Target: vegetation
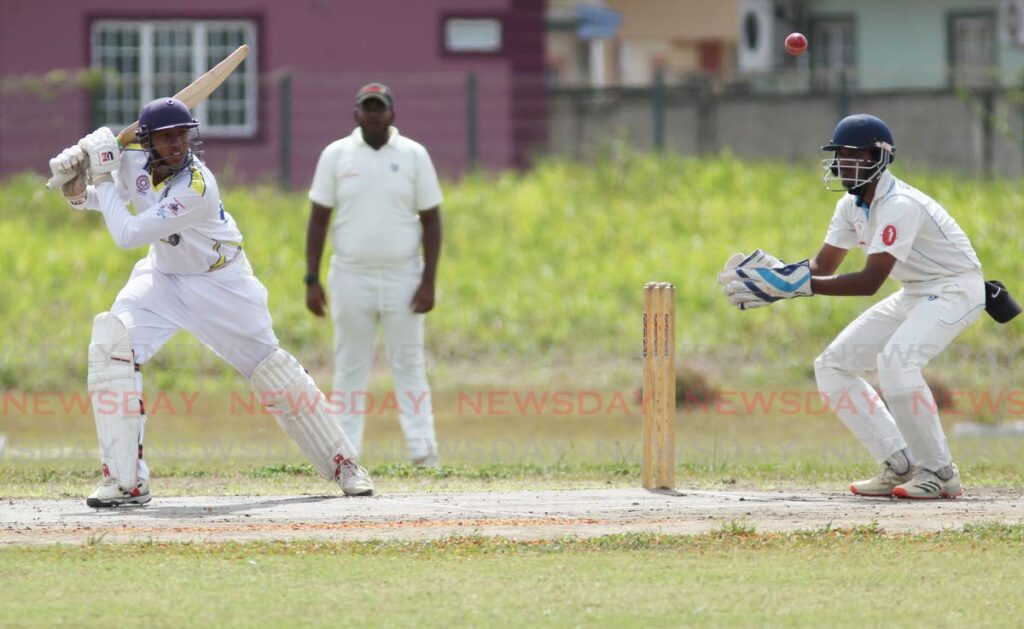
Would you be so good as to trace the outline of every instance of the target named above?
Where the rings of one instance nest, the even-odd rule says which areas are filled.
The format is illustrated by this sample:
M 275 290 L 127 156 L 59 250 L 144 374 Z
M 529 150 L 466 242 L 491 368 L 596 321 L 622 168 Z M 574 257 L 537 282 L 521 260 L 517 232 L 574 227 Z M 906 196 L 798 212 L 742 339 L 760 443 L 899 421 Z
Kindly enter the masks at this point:
M 714 277 L 730 253 L 762 247 L 790 260 L 813 255 L 822 240 L 836 196 L 821 189 L 814 167 L 748 163 L 730 157 L 695 159 L 610 152 L 600 162 L 586 165 L 551 159 L 528 173 L 472 176 L 445 186 L 445 246 L 441 265 L 439 306 L 429 319 L 429 345 L 437 364 L 558 361 L 636 356 L 642 284 L 652 280 L 675 282 L 679 293 L 678 342 L 684 357 L 713 362 L 734 359 L 804 376 L 813 356 L 872 299 L 802 299 L 754 312 L 733 311 L 718 292 Z M 96 213 L 71 211 L 57 193 L 46 193 L 38 176 L 21 176 L 0 186 L 0 269 L 0 322 L 8 332 L 0 352 L 0 389 L 47 390 L 78 387 L 84 378 L 85 354 L 93 314 L 108 308 L 144 250 L 117 251 Z M 276 329 L 284 345 L 312 366 L 329 364 L 330 326 L 306 312 L 302 282 L 307 203 L 303 192 L 285 193 L 267 187 L 230 189 L 224 203 L 243 229 L 247 253 L 260 279 L 268 286 Z M 1024 195 L 1016 181 L 968 181 L 952 176 L 911 174 L 906 178 L 941 201 L 969 232 L 990 276 L 1014 281 L 1019 263 L 1008 252 L 1019 249 L 1016 234 L 1024 233 Z M 157 387 L 212 388 L 238 385 L 233 371 L 183 333 L 156 357 Z M 988 320 L 966 332 L 956 344 L 971 355 L 968 373 L 977 374 L 977 366 L 1011 365 L 1024 340 L 1020 326 L 998 328 Z M 854 251 L 843 268 L 855 269 L 863 258 Z
M 111 581 L 130 584 L 133 604 L 161 626 L 190 625 L 197 617 L 211 625 L 317 625 L 339 615 L 365 626 L 435 626 L 499 624 L 503 626 L 802 626 L 959 625 L 1013 626 L 1024 611 L 1024 599 L 1020 595 L 1020 564 L 1024 557 L 1024 530 L 1021 526 L 975 525 L 939 533 L 911 535 L 888 534 L 871 525 L 845 530 L 827 528 L 784 534 L 761 534 L 739 520 L 702 536 L 631 534 L 587 539 L 567 538 L 534 542 L 468 537 L 412 542 L 329 542 L 319 541 L 210 544 L 145 543 L 110 545 L 99 539 L 83 546 L 9 547 L 0 549 L 0 576 L 5 580 L 5 603 L 0 608 L 0 624 L 7 626 L 49 626 L 70 622 L 78 626 L 104 627 L 125 616 L 123 609 L 95 604 L 109 594 Z

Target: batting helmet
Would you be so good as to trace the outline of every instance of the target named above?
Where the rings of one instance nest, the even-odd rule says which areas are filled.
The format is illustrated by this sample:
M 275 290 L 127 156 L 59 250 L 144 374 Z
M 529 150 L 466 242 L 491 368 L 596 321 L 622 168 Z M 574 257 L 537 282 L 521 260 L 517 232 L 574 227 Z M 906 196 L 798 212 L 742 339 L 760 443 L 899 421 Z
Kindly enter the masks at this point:
M 868 149 L 872 151 L 872 159 L 868 161 L 838 158 L 838 154 L 821 162 L 825 173 L 824 181 L 827 189 L 837 191 L 860 188 L 878 177 L 894 160 L 895 144 L 892 132 L 883 120 L 869 114 L 853 114 L 842 119 L 835 128 L 830 142 L 822 146 L 822 150 L 836 152 L 840 149 Z M 854 171 L 852 175 L 839 178 L 839 166 Z M 843 187 L 832 187 L 837 178 L 843 183 Z
M 138 118 L 139 126 L 136 132 L 137 139 L 148 141 L 151 134 L 157 131 L 174 128 L 195 128 L 199 125 L 198 120 L 194 118 L 186 105 L 181 101 L 175 98 L 160 98 L 147 103 L 141 110 Z

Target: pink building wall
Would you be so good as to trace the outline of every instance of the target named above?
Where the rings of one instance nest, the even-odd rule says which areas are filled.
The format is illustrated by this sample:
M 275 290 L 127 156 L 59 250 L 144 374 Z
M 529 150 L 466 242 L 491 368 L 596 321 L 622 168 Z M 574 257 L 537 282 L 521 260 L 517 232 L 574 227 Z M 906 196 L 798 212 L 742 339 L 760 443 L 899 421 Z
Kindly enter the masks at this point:
M 4 0 L 0 32 L 0 177 L 28 170 L 44 173 L 49 157 L 91 129 L 90 99 L 85 89 L 59 85 L 40 91 L 40 77 L 59 69 L 72 72 L 90 67 L 90 24 L 97 19 L 245 19 L 255 22 L 259 37 L 253 48 L 260 78 L 257 134 L 245 139 L 206 138 L 204 155 L 213 168 L 239 180 L 276 180 L 280 169 L 279 75 L 291 74 L 291 182 L 297 189 L 307 186 L 318 154 L 324 145 L 352 131 L 352 97 L 359 86 L 375 79 L 390 84 L 396 96 L 396 127 L 426 145 L 442 173 L 453 177 L 467 167 L 466 76 L 474 72 L 478 83 L 479 165 L 490 170 L 524 165 L 532 147 L 544 142 L 546 101 L 543 79 L 544 45 L 544 1 L 540 0 L 306 0 L 283 2 L 264 0 L 178 0 L 170 6 L 128 0 L 91 0 L 83 3 L 60 0 Z M 442 21 L 445 15 L 501 17 L 503 24 L 503 51 L 494 55 L 450 55 L 443 50 Z

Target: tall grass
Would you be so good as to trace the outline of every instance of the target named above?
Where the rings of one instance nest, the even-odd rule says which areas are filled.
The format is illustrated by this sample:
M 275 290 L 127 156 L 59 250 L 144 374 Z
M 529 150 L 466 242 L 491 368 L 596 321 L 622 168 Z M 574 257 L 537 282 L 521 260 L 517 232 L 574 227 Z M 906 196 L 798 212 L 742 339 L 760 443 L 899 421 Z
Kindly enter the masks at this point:
M 533 362 L 577 357 L 632 358 L 637 354 L 642 284 L 653 280 L 674 282 L 679 290 L 677 339 L 682 352 L 714 361 L 756 352 L 767 364 L 806 364 L 849 321 L 872 302 L 874 298 L 805 298 L 746 313 L 732 310 L 718 291 L 715 276 L 730 253 L 762 247 L 790 261 L 812 256 L 820 245 L 837 197 L 821 188 L 815 167 L 748 163 L 729 156 L 701 160 L 611 152 L 592 165 L 550 159 L 529 172 L 471 176 L 445 186 L 444 221 L 445 241 L 440 270 L 438 307 L 428 320 L 428 343 L 438 360 L 499 360 Z M 108 307 L 144 250 L 116 250 L 97 213 L 72 211 L 56 193 L 45 193 L 38 175 L 11 178 L 0 187 L 0 321 L 4 340 L 0 353 L 0 389 L 36 389 L 79 385 L 83 378 L 92 316 Z M 268 286 L 276 331 L 287 348 L 308 362 L 326 362 L 331 338 L 329 324 L 308 314 L 304 305 L 304 239 L 308 207 L 304 194 L 259 187 L 228 189 L 223 200 L 245 234 L 247 252 L 259 278 Z M 904 177 L 942 202 L 969 232 L 990 277 L 1002 278 L 1024 296 L 1024 282 L 1017 282 L 1024 199 L 1019 181 L 968 181 L 949 175 L 910 174 Z M 180 334 L 157 360 L 180 367 L 159 375 L 158 386 L 191 386 L 197 377 L 208 381 L 235 377 L 219 360 Z M 1001 328 L 986 319 L 957 341 L 972 352 L 1006 365 L 1018 353 L 1023 339 L 1018 322 Z M 864 257 L 853 251 L 842 270 L 857 269 Z

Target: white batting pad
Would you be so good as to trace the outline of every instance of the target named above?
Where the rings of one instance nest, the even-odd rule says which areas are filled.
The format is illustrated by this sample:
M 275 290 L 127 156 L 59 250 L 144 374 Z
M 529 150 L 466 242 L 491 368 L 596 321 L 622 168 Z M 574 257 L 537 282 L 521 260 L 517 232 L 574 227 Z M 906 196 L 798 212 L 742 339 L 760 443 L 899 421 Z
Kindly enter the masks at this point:
M 330 481 L 338 478 L 340 462 L 344 459 L 356 461 L 355 450 L 342 429 L 339 420 L 327 413 L 328 401 L 298 361 L 284 350 L 278 349 L 256 368 L 251 380 L 252 387 L 264 405 L 274 416 L 281 428 L 292 438 L 322 476 Z
M 104 474 L 115 477 L 123 488 L 133 488 L 137 482 L 138 457 L 142 426 L 142 402 L 135 378 L 134 359 L 127 329 L 121 320 L 108 311 L 95 316 L 88 356 L 88 388 L 94 413 Z

